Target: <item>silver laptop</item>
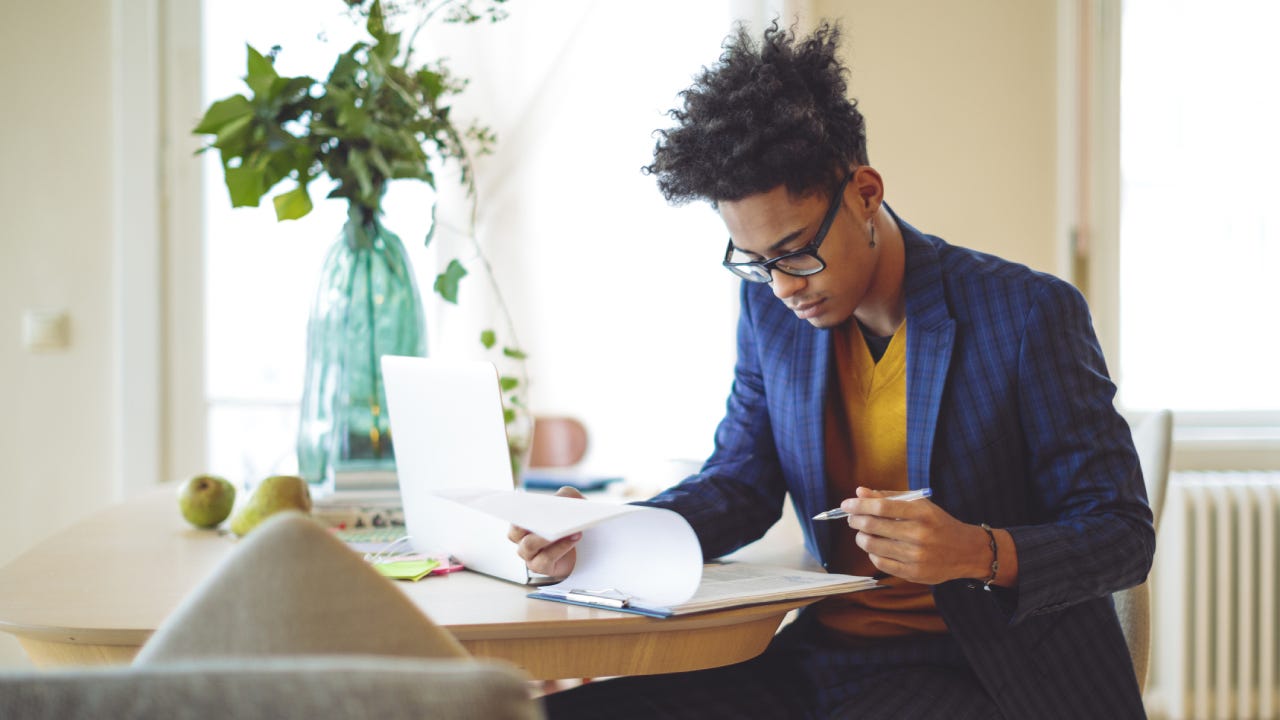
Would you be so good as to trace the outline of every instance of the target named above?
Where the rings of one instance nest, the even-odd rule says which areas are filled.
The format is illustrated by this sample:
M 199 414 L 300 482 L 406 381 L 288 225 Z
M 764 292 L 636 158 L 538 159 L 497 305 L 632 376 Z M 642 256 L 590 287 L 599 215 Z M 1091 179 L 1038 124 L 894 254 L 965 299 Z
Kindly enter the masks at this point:
M 529 572 L 516 553 L 516 546 L 507 539 L 508 525 L 503 521 L 440 496 L 442 492 L 465 490 L 511 490 L 514 486 L 496 367 L 487 361 L 456 361 L 394 356 L 381 357 L 393 447 L 407 530 L 416 551 L 451 554 L 468 569 L 522 584 L 543 582 L 550 578 Z

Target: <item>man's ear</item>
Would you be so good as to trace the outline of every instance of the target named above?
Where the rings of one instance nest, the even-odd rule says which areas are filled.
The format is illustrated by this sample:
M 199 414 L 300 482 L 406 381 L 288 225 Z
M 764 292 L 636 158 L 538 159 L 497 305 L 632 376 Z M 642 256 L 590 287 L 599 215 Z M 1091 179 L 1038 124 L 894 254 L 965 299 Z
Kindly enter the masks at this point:
M 878 212 L 884 197 L 884 186 L 882 177 L 874 168 L 864 165 L 856 169 L 846 191 L 853 196 L 846 195 L 846 202 L 853 206 L 861 218 L 865 220 L 871 218 Z

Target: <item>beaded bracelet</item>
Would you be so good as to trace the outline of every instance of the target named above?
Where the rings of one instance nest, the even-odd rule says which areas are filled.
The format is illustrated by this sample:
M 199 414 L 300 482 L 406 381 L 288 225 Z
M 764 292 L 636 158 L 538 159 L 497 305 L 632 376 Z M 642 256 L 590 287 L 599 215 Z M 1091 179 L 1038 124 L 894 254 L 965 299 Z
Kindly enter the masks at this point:
M 991 565 L 991 575 L 984 581 L 983 590 L 990 592 L 992 583 L 994 582 L 997 576 L 999 567 L 998 554 L 998 547 L 991 527 L 985 523 L 981 523 L 980 526 L 988 535 L 990 547 L 993 557 Z

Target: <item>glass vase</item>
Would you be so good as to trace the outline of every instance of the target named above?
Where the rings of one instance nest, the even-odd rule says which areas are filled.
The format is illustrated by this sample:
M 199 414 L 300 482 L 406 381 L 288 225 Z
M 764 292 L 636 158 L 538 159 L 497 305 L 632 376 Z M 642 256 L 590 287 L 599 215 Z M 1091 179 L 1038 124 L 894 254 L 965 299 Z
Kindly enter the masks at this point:
M 422 303 L 408 257 L 399 238 L 382 226 L 378 215 L 353 207 L 340 235 L 326 258 L 308 325 L 305 380 L 297 447 L 299 474 L 314 486 L 333 487 L 334 474 L 345 469 L 367 475 L 371 472 L 393 478 L 394 463 L 380 363 L 381 355 L 425 356 L 426 346 Z

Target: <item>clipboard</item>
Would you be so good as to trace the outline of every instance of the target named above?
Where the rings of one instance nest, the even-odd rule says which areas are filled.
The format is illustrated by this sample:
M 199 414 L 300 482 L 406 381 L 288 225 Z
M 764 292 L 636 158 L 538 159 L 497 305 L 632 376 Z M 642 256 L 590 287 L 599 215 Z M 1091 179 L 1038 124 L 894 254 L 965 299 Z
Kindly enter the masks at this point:
M 674 616 L 737 607 L 863 591 L 883 587 L 872 577 L 834 574 L 743 562 L 713 562 L 704 565 L 698 588 L 688 600 L 668 605 L 654 605 L 614 588 L 591 589 L 555 587 L 545 588 L 530 594 L 531 598 L 628 613 L 662 619 Z

